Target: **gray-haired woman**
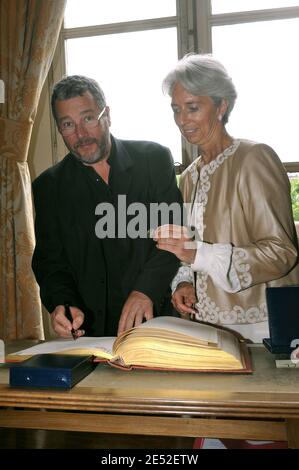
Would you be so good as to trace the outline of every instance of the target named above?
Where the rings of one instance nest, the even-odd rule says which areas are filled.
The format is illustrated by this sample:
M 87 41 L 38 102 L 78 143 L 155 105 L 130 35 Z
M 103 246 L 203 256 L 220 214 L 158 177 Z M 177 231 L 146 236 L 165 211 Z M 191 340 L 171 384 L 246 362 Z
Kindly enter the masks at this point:
M 299 284 L 297 238 L 292 215 L 289 180 L 282 164 L 275 152 L 267 145 L 243 139 L 236 139 L 227 133 L 225 125 L 234 106 L 237 94 L 233 82 L 222 64 L 210 55 L 188 55 L 178 62 L 177 66 L 168 74 L 163 83 L 164 90 L 170 95 L 175 121 L 185 139 L 198 147 L 199 157 L 181 174 L 180 185 L 184 200 L 188 205 L 188 226 L 196 228 L 195 241 L 190 242 L 187 232 L 180 235 L 181 228 L 173 226 L 158 227 L 155 236 L 158 248 L 174 253 L 183 263 L 173 282 L 173 305 L 182 314 L 192 314 L 199 320 L 223 325 L 237 331 L 254 342 L 259 342 L 268 335 L 267 310 L 265 296 L 265 286 Z
M 225 127 L 236 100 L 237 93 L 231 79 L 223 65 L 209 55 L 188 55 L 178 62 L 177 66 L 168 74 L 163 83 L 164 90 L 170 95 L 175 121 L 185 139 L 198 147 L 199 156 L 181 175 L 180 186 L 188 211 L 188 229 L 177 226 L 162 226 L 157 229 L 154 237 L 159 248 L 173 253 L 183 262 L 173 282 L 173 306 L 184 316 L 191 314 L 199 320 L 226 326 L 256 343 L 269 336 L 265 292 L 265 287 L 299 283 L 297 240 L 292 214 L 289 180 L 282 164 L 275 152 L 267 145 L 242 139 L 236 139 L 229 135 Z M 234 441 L 231 447 L 251 447 L 248 441 Z M 286 447 L 285 441 L 272 446 Z M 192 237 L 189 232 L 192 227 L 196 229 Z M 204 440 L 199 437 L 200 446 Z

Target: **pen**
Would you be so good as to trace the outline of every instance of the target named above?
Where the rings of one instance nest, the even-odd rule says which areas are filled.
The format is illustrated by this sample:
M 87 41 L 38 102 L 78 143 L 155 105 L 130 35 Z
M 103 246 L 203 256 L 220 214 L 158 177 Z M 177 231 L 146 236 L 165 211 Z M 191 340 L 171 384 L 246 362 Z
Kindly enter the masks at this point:
M 65 309 L 65 313 L 66 317 L 69 321 L 73 322 L 73 318 L 72 318 L 70 310 L 70 306 L 69 303 L 65 303 L 64 305 Z M 73 328 L 72 327 L 71 333 L 74 340 L 78 339 L 77 338 L 77 331 Z

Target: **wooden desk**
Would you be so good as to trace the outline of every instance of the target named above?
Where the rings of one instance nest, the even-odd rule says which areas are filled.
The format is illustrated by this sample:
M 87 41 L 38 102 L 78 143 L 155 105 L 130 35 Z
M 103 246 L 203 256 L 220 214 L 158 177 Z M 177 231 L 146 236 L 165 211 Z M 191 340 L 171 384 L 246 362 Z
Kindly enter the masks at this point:
M 70 391 L 10 388 L 8 384 L 8 369 L 0 366 L 0 427 L 129 434 L 175 436 L 197 436 L 248 439 L 275 440 L 288 440 L 289 447 L 299 448 L 299 369 L 277 369 L 271 355 L 261 346 L 253 345 L 251 348 L 254 371 L 252 375 L 181 373 L 167 372 L 139 371 L 124 372 L 100 363 L 94 371 Z

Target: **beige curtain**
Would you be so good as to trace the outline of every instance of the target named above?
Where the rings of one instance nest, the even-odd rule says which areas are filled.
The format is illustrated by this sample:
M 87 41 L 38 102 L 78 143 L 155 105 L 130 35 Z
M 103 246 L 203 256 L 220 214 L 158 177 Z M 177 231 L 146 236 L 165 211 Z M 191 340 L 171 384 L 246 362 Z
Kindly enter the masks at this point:
M 33 211 L 31 195 L 31 184 L 27 161 L 27 154 L 30 141 L 32 127 L 41 90 L 50 66 L 61 26 L 66 0 L 0 0 L 0 77 L 5 83 L 5 103 L 0 105 L 0 338 L 9 339 L 41 339 L 43 335 L 41 308 L 38 287 L 31 269 L 31 260 L 34 246 Z

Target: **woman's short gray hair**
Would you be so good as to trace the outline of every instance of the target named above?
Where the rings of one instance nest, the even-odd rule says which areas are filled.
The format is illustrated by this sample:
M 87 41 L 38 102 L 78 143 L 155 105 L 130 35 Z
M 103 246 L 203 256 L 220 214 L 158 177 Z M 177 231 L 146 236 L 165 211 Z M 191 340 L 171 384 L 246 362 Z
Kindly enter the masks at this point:
M 190 93 L 196 96 L 210 96 L 218 107 L 221 103 L 222 99 L 226 100 L 228 104 L 227 110 L 222 119 L 222 123 L 226 124 L 230 114 L 234 106 L 237 95 L 236 90 L 231 78 L 223 65 L 209 54 L 186 54 L 167 75 L 163 81 L 163 91 L 171 96 L 175 83 L 180 82 L 183 87 Z

